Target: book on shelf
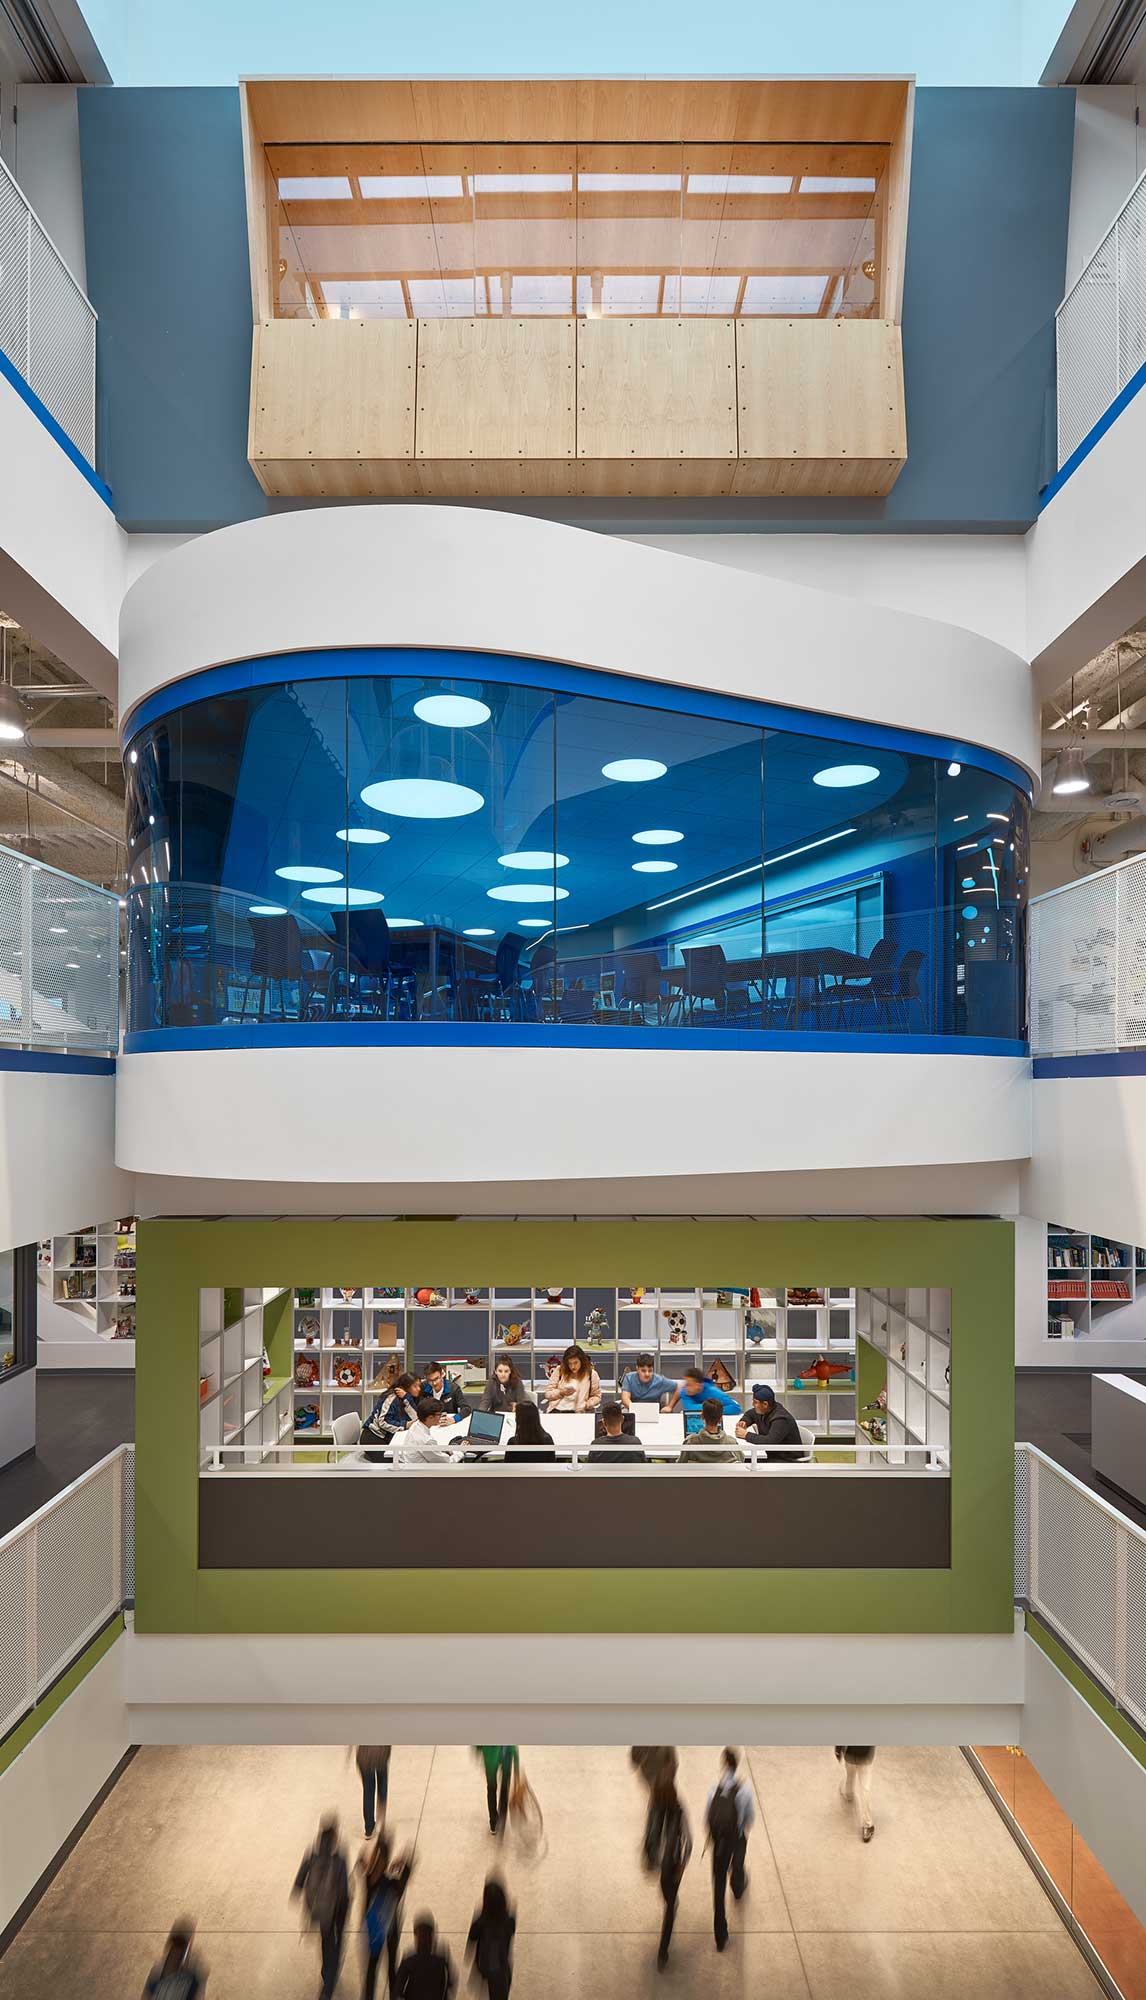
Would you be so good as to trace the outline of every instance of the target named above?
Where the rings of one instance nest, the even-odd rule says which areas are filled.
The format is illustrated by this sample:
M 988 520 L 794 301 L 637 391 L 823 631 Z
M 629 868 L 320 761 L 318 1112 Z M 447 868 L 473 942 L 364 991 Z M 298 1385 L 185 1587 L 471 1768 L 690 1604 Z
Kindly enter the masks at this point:
M 1085 1300 L 1087 1295 L 1086 1279 L 1055 1278 L 1048 1281 L 1048 1300 Z
M 1107 1278 L 1095 1278 L 1092 1283 L 1092 1298 L 1096 1300 L 1115 1300 L 1129 1302 L 1131 1295 L 1129 1284 L 1126 1280 Z

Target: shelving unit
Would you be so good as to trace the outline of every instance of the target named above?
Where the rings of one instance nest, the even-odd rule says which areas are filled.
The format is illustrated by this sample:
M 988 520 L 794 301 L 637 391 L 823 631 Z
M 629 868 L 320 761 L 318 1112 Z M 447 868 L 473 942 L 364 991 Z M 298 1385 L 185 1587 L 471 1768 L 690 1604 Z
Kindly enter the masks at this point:
M 251 1452 L 240 1463 L 253 1463 L 265 1456 L 268 1448 L 289 1440 L 293 1428 L 290 1374 L 264 1375 L 266 1307 L 285 1296 L 285 1288 L 202 1288 L 199 1295 L 200 1358 L 199 1435 L 201 1459 L 216 1445 L 248 1445 Z
M 796 1416 L 823 1434 L 850 1432 L 855 1422 L 855 1292 L 837 1288 L 701 1290 L 646 1287 L 638 1299 L 629 1288 L 571 1288 L 504 1287 L 345 1288 L 298 1288 L 292 1297 L 295 1439 L 328 1438 L 333 1418 L 350 1410 L 366 1414 L 392 1374 L 438 1361 L 476 1398 L 498 1359 L 512 1359 L 530 1396 L 543 1394 L 549 1364 L 575 1340 L 587 1351 L 606 1391 L 616 1393 L 620 1378 L 642 1352 L 651 1353 L 660 1372 L 677 1380 L 693 1362 L 726 1371 L 733 1392 L 746 1398 L 752 1380 L 772 1381 Z M 801 1360 L 808 1366 L 819 1353 L 852 1373 L 825 1385 L 797 1388 Z M 337 1370 L 347 1364 L 358 1369 L 358 1379 L 339 1383 Z M 299 1381 L 300 1360 L 306 1375 L 315 1370 L 315 1381 Z M 419 1301 L 419 1289 L 440 1302 Z
M 130 1217 L 43 1240 L 38 1252 L 39 1304 L 39 1366 L 53 1368 L 134 1367 L 135 1355 L 136 1218 Z
M 1146 1249 L 1110 1238 L 1051 1225 L 1047 1229 L 1047 1260 L 1048 1339 L 1146 1340 Z
M 857 1318 L 857 1336 L 883 1358 L 886 1393 L 886 1447 L 890 1463 L 904 1462 L 894 1447 L 921 1443 L 939 1452 L 947 1463 L 950 1446 L 951 1293 L 945 1288 L 872 1288 L 860 1294 Z M 861 1407 L 858 1424 L 872 1436 L 871 1419 Z

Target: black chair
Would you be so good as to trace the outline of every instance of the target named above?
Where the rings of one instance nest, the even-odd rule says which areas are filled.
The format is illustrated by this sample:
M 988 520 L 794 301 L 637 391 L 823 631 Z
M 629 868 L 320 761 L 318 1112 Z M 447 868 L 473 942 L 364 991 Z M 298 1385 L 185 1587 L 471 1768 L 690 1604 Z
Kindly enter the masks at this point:
M 726 955 L 720 944 L 682 948 L 684 967 L 683 994 L 687 1019 L 691 1021 L 697 1005 L 703 1011 L 706 1003 L 711 1002 L 715 1012 L 723 1021 L 729 1017 L 729 1002 L 742 1001 L 745 1015 L 748 1011 L 748 984 L 744 981 L 728 981 Z
M 526 940 L 519 934 L 511 932 L 505 935 L 499 943 L 495 957 L 494 982 L 495 994 L 509 1019 L 518 1019 L 521 1014 L 521 955 Z
M 163 1026 L 196 1025 L 218 1019 L 218 985 L 219 963 L 217 936 L 216 896 L 210 892 L 199 893 L 176 886 L 169 891 L 169 915 L 161 909 L 158 887 L 152 892 L 153 918 L 158 911 L 165 931 Z
M 889 1029 L 892 1025 L 893 1003 L 896 997 L 895 946 L 885 935 L 876 942 L 868 956 L 868 978 L 844 979 L 836 990 L 839 996 L 842 1014 L 844 1007 L 850 1004 L 855 1011 L 847 1025 L 853 1028 L 862 1021 L 864 1006 L 871 1005 L 874 1011 L 874 1025 L 878 1028 L 881 1020 Z
M 640 1020 L 647 1023 L 647 1008 L 652 1005 L 656 1022 L 660 1024 L 662 1009 L 661 991 L 662 969 L 657 955 L 651 951 L 626 954 L 623 963 L 623 981 L 621 1007 L 631 1021 Z
M 560 1022 L 574 1024 L 591 1024 L 594 1019 L 594 993 L 590 990 L 577 985 L 565 989 L 559 1002 L 558 1013 Z
M 912 949 L 904 953 L 899 965 L 895 998 L 896 1011 L 904 1029 L 910 1027 L 910 1019 L 912 1006 L 918 1003 L 923 1031 L 927 1030 L 927 1011 L 925 998 L 919 986 L 919 974 L 925 959 L 924 951 Z
M 253 998 L 258 995 L 253 1017 L 261 1021 L 269 1015 L 274 1018 L 274 993 L 277 988 L 279 1019 L 300 1018 L 303 983 L 302 948 L 301 932 L 296 917 L 288 913 L 249 920 L 252 937 L 252 958 L 239 1008 L 239 1021 L 253 1018 L 250 1009 Z M 288 1014 L 287 1001 L 288 988 L 291 992 L 291 1006 Z

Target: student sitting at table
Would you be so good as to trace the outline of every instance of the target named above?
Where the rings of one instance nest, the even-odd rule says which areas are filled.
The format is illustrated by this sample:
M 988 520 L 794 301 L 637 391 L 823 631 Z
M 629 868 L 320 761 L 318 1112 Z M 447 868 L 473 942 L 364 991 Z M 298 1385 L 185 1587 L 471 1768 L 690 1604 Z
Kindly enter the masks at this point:
M 764 1383 L 752 1384 L 752 1410 L 736 1425 L 736 1437 L 752 1444 L 766 1444 L 776 1446 L 804 1446 L 799 1424 L 788 1409 L 777 1401 L 774 1389 Z M 809 1456 L 806 1449 L 799 1455 L 792 1450 L 764 1452 L 766 1459 L 783 1463 L 798 1463 Z
M 573 1344 L 564 1351 L 558 1367 L 546 1388 L 546 1400 L 548 1413 L 593 1412 L 599 1407 L 602 1393 L 600 1379 L 588 1356 L 580 1346 Z
M 516 1421 L 514 1433 L 507 1442 L 505 1455 L 507 1463 L 553 1463 L 557 1459 L 553 1437 L 541 1425 L 540 1414 L 535 1403 L 524 1398 L 516 1406 Z
M 609 1402 L 603 1406 L 600 1419 L 605 1433 L 596 1437 L 589 1449 L 588 1460 L 595 1463 L 647 1463 L 645 1450 L 635 1437 L 625 1435 L 622 1428 L 624 1412 L 619 1402 Z
M 434 1398 L 443 1414 L 455 1422 L 470 1413 L 471 1406 L 462 1394 L 457 1382 L 447 1376 L 441 1364 L 437 1362 L 431 1362 L 426 1369 L 425 1382 L 428 1394 Z
M 404 1430 L 415 1421 L 417 1402 L 422 1393 L 421 1379 L 417 1374 L 401 1373 L 376 1399 L 367 1416 L 364 1429 L 374 1434 L 375 1438 L 384 1439 L 392 1433 Z
M 456 1465 L 462 1463 L 457 1454 L 450 1450 L 449 1437 L 452 1426 L 433 1397 L 423 1397 L 417 1402 L 415 1420 L 394 1440 L 393 1454 L 396 1464 Z
M 720 1402 L 711 1395 L 702 1404 L 703 1429 L 694 1432 L 687 1438 L 678 1455 L 677 1463 L 743 1463 L 744 1455 L 740 1445 L 724 1430 L 722 1421 L 723 1411 Z
M 492 1375 L 487 1382 L 478 1407 L 484 1412 L 506 1413 L 514 1410 L 518 1402 L 525 1397 L 524 1385 L 514 1363 L 503 1355 L 496 1361 Z
M 715 1400 L 723 1413 L 734 1414 L 738 1419 L 742 1414 L 741 1407 L 738 1401 L 726 1391 L 717 1386 L 699 1367 L 693 1366 L 686 1370 L 683 1380 L 675 1389 L 667 1408 L 671 1411 L 679 1408 L 687 1415 L 700 1413 L 707 1399 Z
M 621 1379 L 620 1388 L 622 1405 L 628 1410 L 634 1403 L 663 1405 L 666 1399 L 673 1394 L 675 1385 L 669 1378 L 657 1373 L 652 1355 L 642 1354 L 637 1357 L 635 1368 L 627 1370 Z

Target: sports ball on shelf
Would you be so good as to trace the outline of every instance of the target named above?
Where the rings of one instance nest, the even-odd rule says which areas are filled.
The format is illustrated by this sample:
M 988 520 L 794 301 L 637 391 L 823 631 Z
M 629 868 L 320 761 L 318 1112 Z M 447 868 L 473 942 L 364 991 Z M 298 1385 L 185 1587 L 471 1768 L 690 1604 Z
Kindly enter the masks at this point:
M 609 1341 L 611 1331 L 608 1316 L 602 1307 L 594 1307 L 585 1315 L 582 1332 L 586 1345 L 604 1345 Z
M 670 1344 L 680 1344 L 685 1338 L 687 1331 L 687 1321 L 685 1313 L 678 1308 L 664 1310 L 664 1317 L 668 1327 Z
M 307 1354 L 301 1354 L 296 1357 L 294 1373 L 295 1385 L 299 1387 L 309 1387 L 317 1385 L 319 1378 L 319 1362 Z
M 358 1388 L 361 1384 L 361 1364 L 356 1360 L 345 1359 L 337 1363 L 334 1373 L 335 1382 L 338 1387 L 347 1389 Z
M 497 1340 L 508 1346 L 513 1347 L 528 1341 L 530 1330 L 530 1322 L 526 1320 L 521 1322 L 499 1323 L 497 1329 Z
M 320 1415 L 318 1406 L 315 1402 L 296 1406 L 294 1417 L 294 1426 L 296 1431 L 317 1430 L 319 1426 Z
M 416 1290 L 415 1295 L 415 1301 L 419 1306 L 428 1307 L 440 1306 L 444 1303 L 443 1296 L 441 1292 L 434 1288 L 427 1287 Z

